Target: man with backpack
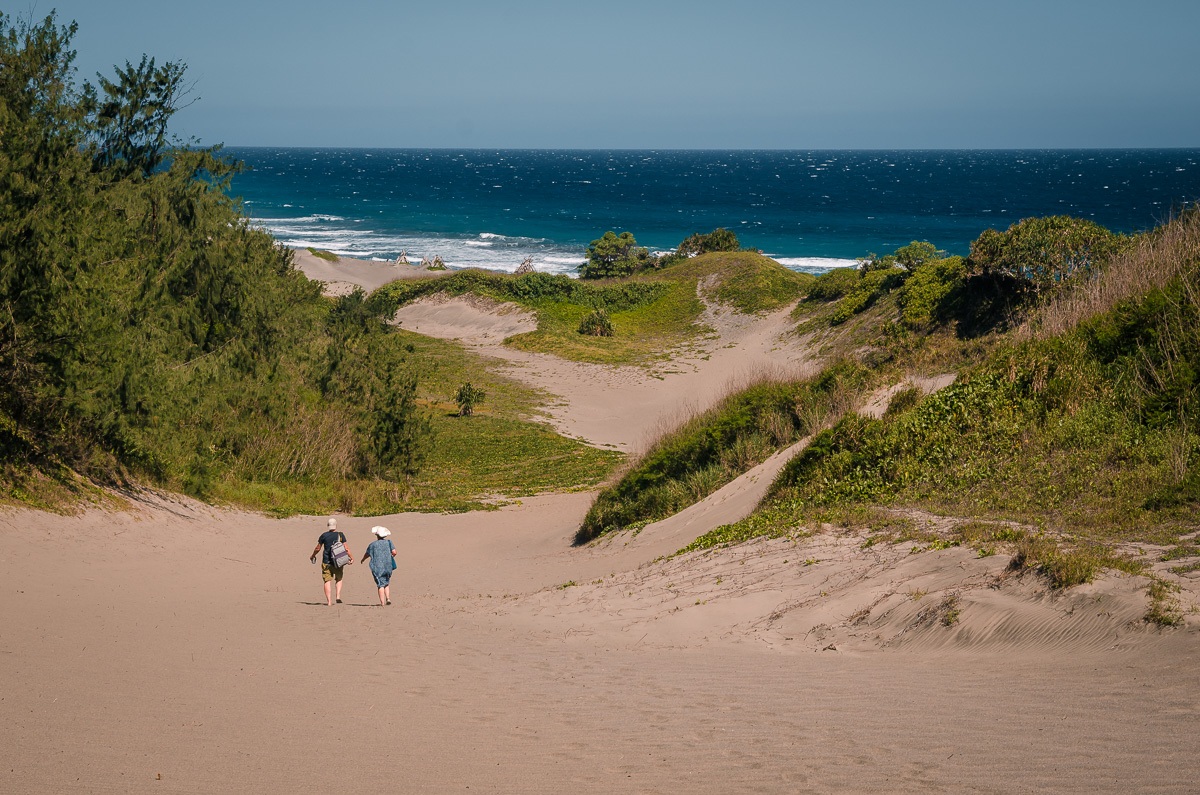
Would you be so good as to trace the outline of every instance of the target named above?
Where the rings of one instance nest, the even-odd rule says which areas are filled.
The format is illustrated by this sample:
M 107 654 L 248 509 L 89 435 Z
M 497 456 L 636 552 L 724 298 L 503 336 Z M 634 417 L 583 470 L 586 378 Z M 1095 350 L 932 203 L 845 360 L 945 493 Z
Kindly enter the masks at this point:
M 317 545 L 309 559 L 315 563 L 317 554 L 323 551 L 321 570 L 327 604 L 332 607 L 335 597 L 338 604 L 342 602 L 341 595 L 344 567 L 353 563 L 352 557 L 346 545 L 346 536 L 337 530 L 336 519 L 330 518 L 327 523 L 327 530 L 319 536 Z

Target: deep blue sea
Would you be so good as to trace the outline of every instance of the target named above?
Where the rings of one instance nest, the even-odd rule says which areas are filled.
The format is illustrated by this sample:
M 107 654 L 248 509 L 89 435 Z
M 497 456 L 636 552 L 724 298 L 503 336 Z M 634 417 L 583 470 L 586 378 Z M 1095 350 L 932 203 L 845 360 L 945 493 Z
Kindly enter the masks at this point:
M 817 273 L 872 253 L 885 254 L 913 240 L 926 240 L 953 254 L 967 254 L 971 242 L 986 228 L 1004 229 L 1024 217 L 1064 214 L 1087 218 L 1120 232 L 1152 228 L 1182 204 L 1200 199 L 1200 149 L 993 151 L 653 151 L 233 148 L 224 151 L 252 168 L 234 179 L 233 192 L 243 198 L 248 214 L 287 245 L 323 248 L 345 256 L 393 261 L 403 250 L 413 263 L 438 254 L 452 268 L 476 267 L 512 271 L 529 255 L 539 271 L 572 273 L 584 260 L 587 243 L 609 230 L 633 232 L 639 243 L 659 252 L 672 249 L 686 236 L 724 226 L 735 231 L 743 245 L 756 247 L 790 267 Z

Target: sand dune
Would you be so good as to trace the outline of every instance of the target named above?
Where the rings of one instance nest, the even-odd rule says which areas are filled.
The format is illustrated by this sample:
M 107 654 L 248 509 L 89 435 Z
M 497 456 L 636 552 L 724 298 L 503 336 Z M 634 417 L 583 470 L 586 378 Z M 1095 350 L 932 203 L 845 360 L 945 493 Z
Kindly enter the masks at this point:
M 492 512 L 339 519 L 357 557 L 376 523 L 390 527 L 401 553 L 391 607 L 379 608 L 367 570 L 351 566 L 342 605 L 325 607 L 318 570 L 307 561 L 324 517 L 278 519 L 201 505 L 170 495 L 143 494 L 124 511 L 61 516 L 16 509 L 0 518 L 4 591 L 0 661 L 7 685 L 0 697 L 0 792 L 302 792 L 337 789 L 395 792 L 782 793 L 812 791 L 948 792 L 1194 790 L 1200 767 L 1195 731 L 1200 714 L 1200 620 L 1166 632 L 1145 625 L 1145 579 L 1113 575 L 1061 594 L 1037 577 L 1008 572 L 1007 559 L 958 548 L 912 552 L 914 544 L 865 546 L 860 534 L 829 527 L 807 538 L 764 540 L 730 549 L 672 556 L 692 539 L 751 510 L 786 457 L 783 453 L 672 519 L 576 549 L 570 542 L 592 494 L 537 496 Z M 504 350 L 499 335 L 521 319 L 494 306 L 445 304 L 416 319 L 497 356 L 562 397 L 554 422 L 596 443 L 633 447 L 665 417 L 712 399 L 748 365 L 782 359 L 787 367 L 805 367 L 807 352 L 779 338 L 780 318 L 713 317 L 723 347 L 685 361 L 660 381 L 623 368 L 594 368 Z M 1183 604 L 1200 601 L 1194 580 L 1183 579 Z
M 402 307 L 395 318 L 402 328 L 445 339 L 457 339 L 480 353 L 506 363 L 505 373 L 554 395 L 546 411 L 551 423 L 559 432 L 594 444 L 635 451 L 692 413 L 705 409 L 737 386 L 763 376 L 794 377 L 811 369 L 815 358 L 804 341 L 791 335 L 790 306 L 765 316 L 752 316 L 709 305 L 701 321 L 713 332 L 658 368 L 579 363 L 544 354 L 523 351 L 503 346 L 503 338 L 537 328 L 532 317 L 515 305 L 483 301 L 473 296 L 446 297 L 436 296 Z

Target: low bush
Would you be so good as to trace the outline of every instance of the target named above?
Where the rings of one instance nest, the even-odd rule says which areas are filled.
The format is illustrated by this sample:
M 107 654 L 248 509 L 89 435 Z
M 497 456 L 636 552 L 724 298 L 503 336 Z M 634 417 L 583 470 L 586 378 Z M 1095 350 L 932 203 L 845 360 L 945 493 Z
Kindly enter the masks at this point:
M 879 298 L 904 282 L 907 272 L 900 268 L 894 267 L 883 270 L 860 271 L 858 280 L 839 302 L 837 309 L 830 319 L 830 325 L 838 325 L 873 305 Z
M 578 328 L 578 333 L 583 335 L 609 337 L 614 336 L 614 329 L 611 319 L 606 311 L 602 310 L 596 310 L 584 317 Z
M 371 297 L 383 314 L 394 313 L 398 307 L 432 294 L 441 293 L 451 296 L 473 293 L 536 308 L 552 304 L 573 304 L 587 309 L 614 312 L 628 311 L 653 303 L 667 293 L 669 286 L 660 282 L 636 281 L 600 284 L 585 282 L 560 274 L 530 273 L 517 276 L 472 269 L 457 272 L 435 279 L 406 279 L 392 282 L 378 289 Z
M 647 249 L 639 246 L 631 233 L 623 232 L 619 235 L 609 230 L 598 239 L 592 241 L 587 248 L 587 261 L 579 270 L 580 279 L 597 279 L 625 277 L 654 266 Z
M 1069 280 L 1090 272 L 1130 245 L 1129 238 L 1116 234 L 1093 222 L 1067 216 L 1052 216 L 1041 218 L 1029 218 L 1012 225 L 1004 233 L 990 228 L 972 243 L 968 263 L 970 271 L 975 274 L 1008 276 L 1016 279 L 1023 289 L 1034 294 L 1040 294 L 1061 288 Z
M 959 257 L 948 257 L 931 261 L 910 274 L 899 291 L 897 301 L 901 309 L 903 322 L 911 328 L 918 329 L 945 322 L 949 319 L 952 304 L 957 292 L 963 288 L 965 273 L 964 260 Z
M 738 251 L 740 246 L 736 234 L 728 229 L 719 228 L 708 234 L 694 234 L 681 242 L 676 251 L 678 255 L 689 257 L 712 252 L 727 252 Z
M 841 298 L 857 286 L 859 279 L 859 272 L 853 268 L 835 268 L 817 277 L 807 290 L 807 298 L 810 300 L 827 302 Z
M 473 386 L 470 382 L 466 382 L 459 387 L 455 394 L 454 398 L 459 410 L 459 416 L 469 416 L 473 414 L 476 406 L 486 398 L 486 394 L 483 390 Z

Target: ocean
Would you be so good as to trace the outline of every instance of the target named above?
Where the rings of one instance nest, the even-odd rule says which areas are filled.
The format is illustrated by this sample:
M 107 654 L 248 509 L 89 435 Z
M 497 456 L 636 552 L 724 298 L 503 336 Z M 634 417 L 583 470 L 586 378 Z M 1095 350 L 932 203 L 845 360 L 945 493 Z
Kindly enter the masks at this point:
M 404 251 L 411 262 L 438 255 L 451 267 L 513 271 L 529 256 L 538 271 L 573 273 L 584 260 L 587 243 L 609 230 L 630 232 L 652 251 L 669 251 L 688 235 L 724 227 L 736 232 L 742 245 L 755 247 L 796 271 L 823 272 L 872 253 L 885 254 L 913 240 L 928 241 L 952 254 L 968 254 L 970 242 L 987 228 L 1003 229 L 1025 217 L 1064 214 L 1090 219 L 1119 232 L 1135 232 L 1157 226 L 1182 204 L 1200 199 L 1200 149 L 985 151 L 733 151 L 451 150 L 228 147 L 223 152 L 251 167 L 231 184 L 251 218 L 288 246 L 317 248 L 364 259 L 393 260 Z

